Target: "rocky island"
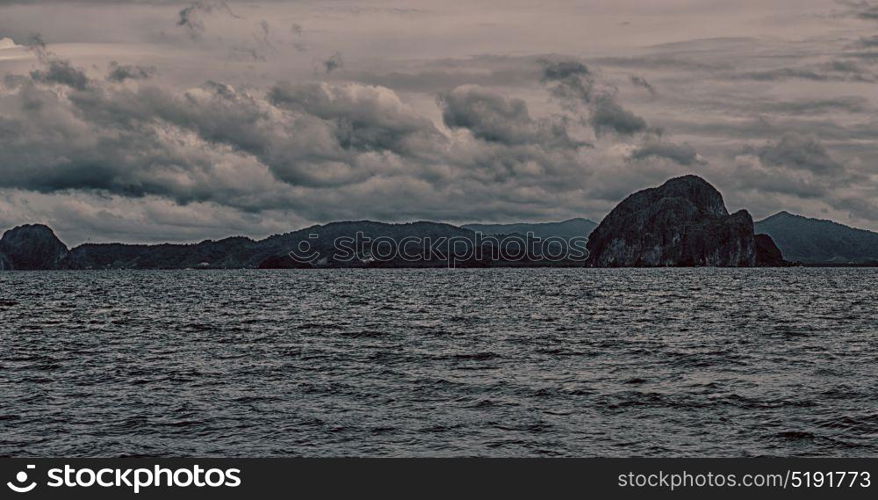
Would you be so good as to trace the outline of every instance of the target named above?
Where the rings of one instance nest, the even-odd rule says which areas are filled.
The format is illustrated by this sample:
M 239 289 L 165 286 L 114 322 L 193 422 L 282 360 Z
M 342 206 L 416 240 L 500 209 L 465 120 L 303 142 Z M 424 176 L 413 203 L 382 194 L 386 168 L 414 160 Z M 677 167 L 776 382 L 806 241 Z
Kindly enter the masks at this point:
M 592 267 L 716 266 L 727 267 L 779 266 L 785 264 L 781 252 L 768 235 L 755 235 L 753 218 L 745 209 L 729 215 L 720 192 L 703 179 L 693 174 L 669 180 L 659 187 L 642 190 L 629 196 L 613 209 L 590 235 L 587 247 L 590 254 L 588 265 Z

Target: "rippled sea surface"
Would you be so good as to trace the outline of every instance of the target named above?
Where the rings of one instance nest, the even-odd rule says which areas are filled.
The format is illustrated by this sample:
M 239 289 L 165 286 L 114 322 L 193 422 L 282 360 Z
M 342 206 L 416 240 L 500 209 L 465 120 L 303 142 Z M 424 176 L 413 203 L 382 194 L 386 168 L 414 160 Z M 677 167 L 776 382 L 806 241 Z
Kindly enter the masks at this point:
M 0 455 L 129 456 L 878 456 L 878 269 L 721 269 L 593 270 L 575 269 L 425 270 L 0 272 Z

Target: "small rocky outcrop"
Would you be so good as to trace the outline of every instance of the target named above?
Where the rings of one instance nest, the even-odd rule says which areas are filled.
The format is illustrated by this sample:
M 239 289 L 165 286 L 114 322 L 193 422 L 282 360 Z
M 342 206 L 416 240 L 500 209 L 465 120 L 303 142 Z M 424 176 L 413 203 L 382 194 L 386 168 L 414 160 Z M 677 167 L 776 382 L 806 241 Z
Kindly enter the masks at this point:
M 757 234 L 754 236 L 756 244 L 756 265 L 764 267 L 778 267 L 791 265 L 791 263 L 786 261 L 783 256 L 782 252 L 769 235 L 765 234 Z
M 51 229 L 44 225 L 35 224 L 19 226 L 7 231 L 0 240 L 0 269 L 29 270 L 36 270 L 55 269 L 68 252 L 67 246 L 59 240 Z
M 643 190 L 630 195 L 612 210 L 591 234 L 587 246 L 590 253 L 588 265 L 592 267 L 714 266 L 719 267 L 748 267 L 760 265 L 777 265 L 772 263 L 783 260 L 771 239 L 763 234 L 756 239 L 752 217 L 745 209 L 729 215 L 720 192 L 699 176 L 689 175 L 668 180 L 662 186 Z

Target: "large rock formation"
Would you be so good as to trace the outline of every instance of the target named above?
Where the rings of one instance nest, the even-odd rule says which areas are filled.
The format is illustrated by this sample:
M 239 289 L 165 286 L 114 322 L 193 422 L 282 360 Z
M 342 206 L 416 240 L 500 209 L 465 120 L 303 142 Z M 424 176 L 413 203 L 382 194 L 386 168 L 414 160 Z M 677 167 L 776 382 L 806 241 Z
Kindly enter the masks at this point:
M 31 270 L 55 269 L 68 252 L 67 247 L 59 240 L 51 229 L 44 225 L 34 224 L 19 226 L 7 231 L 0 240 L 0 269 Z
M 591 234 L 587 247 L 590 253 L 588 265 L 592 267 L 712 266 L 741 267 L 763 265 L 783 265 L 783 258 L 770 238 L 761 234 L 757 241 L 752 218 L 745 209 L 729 215 L 720 193 L 702 178 L 692 175 L 667 180 L 662 186 L 643 190 L 630 195 L 612 210 Z

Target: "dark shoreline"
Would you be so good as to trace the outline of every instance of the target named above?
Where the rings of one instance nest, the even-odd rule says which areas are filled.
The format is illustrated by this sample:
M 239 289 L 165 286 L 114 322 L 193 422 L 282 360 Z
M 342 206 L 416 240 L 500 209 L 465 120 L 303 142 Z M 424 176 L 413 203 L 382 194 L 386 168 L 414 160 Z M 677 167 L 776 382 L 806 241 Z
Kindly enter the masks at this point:
M 188 268 L 170 267 L 148 268 L 114 268 L 92 269 L 28 269 L 4 270 L 3 273 L 68 272 L 72 273 L 100 271 L 239 271 L 243 270 L 271 272 L 276 271 L 313 271 L 336 270 L 409 270 L 432 269 L 478 270 L 535 269 L 594 269 L 598 270 L 627 269 L 772 269 L 807 268 L 824 269 L 845 268 L 878 268 L 878 263 L 860 264 L 836 264 L 826 263 L 812 264 L 795 264 L 787 266 L 766 266 L 752 267 L 730 266 L 645 266 L 591 267 L 580 265 L 520 265 L 476 266 L 439 266 L 435 265 L 423 266 L 358 266 L 267 268 L 254 268 L 250 267 L 232 268 Z

